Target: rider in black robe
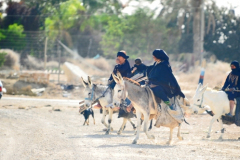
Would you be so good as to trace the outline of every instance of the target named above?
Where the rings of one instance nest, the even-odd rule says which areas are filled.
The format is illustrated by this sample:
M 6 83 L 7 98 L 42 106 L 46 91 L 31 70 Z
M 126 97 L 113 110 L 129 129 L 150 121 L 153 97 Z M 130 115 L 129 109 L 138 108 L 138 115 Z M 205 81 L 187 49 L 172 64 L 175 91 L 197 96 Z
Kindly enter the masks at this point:
M 182 92 L 178 83 L 172 72 L 172 70 L 169 62 L 169 58 L 165 51 L 160 49 L 156 49 L 155 51 L 154 49 L 153 55 L 156 60 L 156 62 L 151 66 L 149 66 L 147 71 L 148 77 L 149 82 L 148 83 L 150 87 L 153 91 L 155 95 L 156 96 L 163 100 L 165 103 L 169 105 L 172 110 L 172 104 L 170 104 L 169 99 L 175 96 L 179 96 L 178 95 L 184 98 L 185 98 L 185 96 Z
M 119 56 L 124 58 L 125 60 L 126 61 L 122 64 L 117 64 L 114 68 L 113 72 L 116 76 L 117 72 L 118 70 L 121 73 L 122 77 L 129 77 L 131 73 L 131 70 L 130 65 L 127 59 L 130 57 L 126 55 L 127 54 L 122 51 L 121 51 L 117 53 L 117 57 L 119 57 Z M 112 75 L 111 75 L 108 81 L 109 81 L 110 88 L 112 89 L 114 88 L 116 84 L 114 80 L 113 79 Z
M 240 93 L 233 90 L 240 90 L 240 71 L 239 62 L 237 61 L 232 61 L 230 65 L 231 65 L 232 70 L 229 74 L 225 82 L 223 87 L 222 88 L 223 92 L 224 90 L 228 96 L 228 98 L 230 102 L 230 111 L 227 115 L 226 113 L 227 116 L 232 116 L 233 114 L 233 109 L 235 104 L 234 99 L 240 96 L 239 94 Z M 228 89 L 227 91 L 225 90 Z

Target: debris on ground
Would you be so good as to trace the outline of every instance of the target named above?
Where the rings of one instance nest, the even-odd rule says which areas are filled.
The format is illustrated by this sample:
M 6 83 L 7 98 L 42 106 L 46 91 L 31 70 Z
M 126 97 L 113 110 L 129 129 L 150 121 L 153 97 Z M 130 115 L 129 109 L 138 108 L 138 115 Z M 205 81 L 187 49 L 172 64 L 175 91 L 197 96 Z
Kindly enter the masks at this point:
M 41 96 L 45 90 L 45 88 L 40 88 L 38 89 L 31 89 L 32 92 L 38 96 Z

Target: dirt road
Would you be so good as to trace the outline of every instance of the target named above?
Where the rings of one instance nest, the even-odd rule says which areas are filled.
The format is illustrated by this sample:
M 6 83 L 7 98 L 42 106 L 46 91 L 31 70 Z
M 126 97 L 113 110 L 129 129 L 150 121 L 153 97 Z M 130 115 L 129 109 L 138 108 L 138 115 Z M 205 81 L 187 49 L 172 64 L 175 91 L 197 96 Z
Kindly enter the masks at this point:
M 226 130 L 223 141 L 216 140 L 221 133 L 214 133 L 219 130 L 219 126 L 216 122 L 213 128 L 212 135 L 210 139 L 205 138 L 211 117 L 207 115 L 195 115 L 186 119 L 191 125 L 183 124 L 181 133 L 185 140 L 179 142 L 176 136 L 177 129 L 174 130 L 174 135 L 173 144 L 169 146 L 165 144 L 168 139 L 169 133 L 169 128 L 154 128 L 150 132 L 157 138 L 154 140 L 148 140 L 145 135 L 141 132 L 139 143 L 136 145 L 130 144 L 134 138 L 134 133 L 129 123 L 124 132 L 120 136 L 115 133 L 121 125 L 122 119 L 117 119 L 117 115 L 114 115 L 113 124 L 114 131 L 109 135 L 104 135 L 103 126 L 100 122 L 101 115 L 98 110 L 95 110 L 96 125 L 94 126 L 91 118 L 89 126 L 83 126 L 83 116 L 78 114 L 78 103 L 66 103 L 62 101 L 35 101 L 19 99 L 13 99 L 9 98 L 0 100 L 0 160 L 43 159 L 62 159 L 66 160 L 87 159 L 91 160 L 102 159 L 137 159 L 135 160 L 144 159 L 148 160 L 151 159 L 240 159 L 240 140 L 237 139 L 240 137 L 240 129 L 234 125 L 229 126 L 225 126 Z M 62 111 L 54 111 L 54 109 L 59 109 Z M 136 122 L 136 118 L 132 121 Z

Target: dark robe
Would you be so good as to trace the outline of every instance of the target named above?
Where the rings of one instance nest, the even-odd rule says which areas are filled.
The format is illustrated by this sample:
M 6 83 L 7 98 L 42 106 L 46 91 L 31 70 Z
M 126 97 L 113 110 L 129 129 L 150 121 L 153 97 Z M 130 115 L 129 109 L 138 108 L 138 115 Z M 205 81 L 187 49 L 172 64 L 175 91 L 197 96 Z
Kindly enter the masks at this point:
M 162 89 L 163 87 L 164 93 L 165 93 L 167 97 L 171 98 L 178 95 L 184 98 L 185 98 L 185 96 L 182 92 L 178 83 L 172 72 L 171 66 L 170 65 L 168 61 L 163 61 L 158 64 L 155 61 L 154 65 L 148 67 L 147 72 L 149 81 L 149 85 L 153 84 L 154 85 L 161 86 Z
M 124 64 L 119 65 L 121 64 L 119 64 L 114 67 L 114 68 L 113 72 L 116 76 L 117 72 L 118 71 L 121 73 L 122 77 L 129 77 L 131 73 L 131 70 L 130 65 L 128 61 L 129 60 L 125 60 Z M 109 79 L 109 81 L 112 81 L 112 84 L 111 82 L 110 87 L 113 89 L 114 88 L 116 84 L 114 80 L 113 82 L 113 80 L 112 74 Z
M 231 88 L 240 89 L 240 71 L 239 74 L 232 74 L 232 72 L 231 72 L 226 79 L 226 80 L 222 89 L 223 90 L 225 90 L 227 88 Z
M 234 100 L 236 97 L 240 97 L 240 92 L 233 92 L 225 91 L 225 89 L 230 88 L 228 89 L 233 88 L 236 90 L 240 90 L 240 68 L 239 70 L 234 72 L 232 71 L 228 76 L 226 79 L 226 80 L 223 87 L 222 86 L 222 90 L 226 92 L 228 96 L 229 101 L 230 100 Z
M 131 75 L 133 76 L 139 73 L 141 74 L 141 73 L 145 74 L 143 75 L 146 76 L 147 66 L 146 65 L 142 63 L 143 64 L 137 65 L 135 64 L 132 68 L 131 70 L 134 70 L 132 69 L 136 67 L 138 69 Z

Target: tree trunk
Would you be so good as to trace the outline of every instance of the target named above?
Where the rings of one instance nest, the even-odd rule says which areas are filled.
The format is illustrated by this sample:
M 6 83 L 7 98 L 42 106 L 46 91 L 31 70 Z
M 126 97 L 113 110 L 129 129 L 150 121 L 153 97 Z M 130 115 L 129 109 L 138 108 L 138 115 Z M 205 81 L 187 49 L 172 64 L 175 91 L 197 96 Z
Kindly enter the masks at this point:
M 201 5 L 203 1 L 204 0 L 192 0 L 193 14 L 193 19 L 194 17 L 193 24 L 193 39 L 194 41 L 193 46 L 194 60 L 197 61 L 195 60 L 200 60 L 201 56 L 201 49 L 200 45 L 201 39 Z

